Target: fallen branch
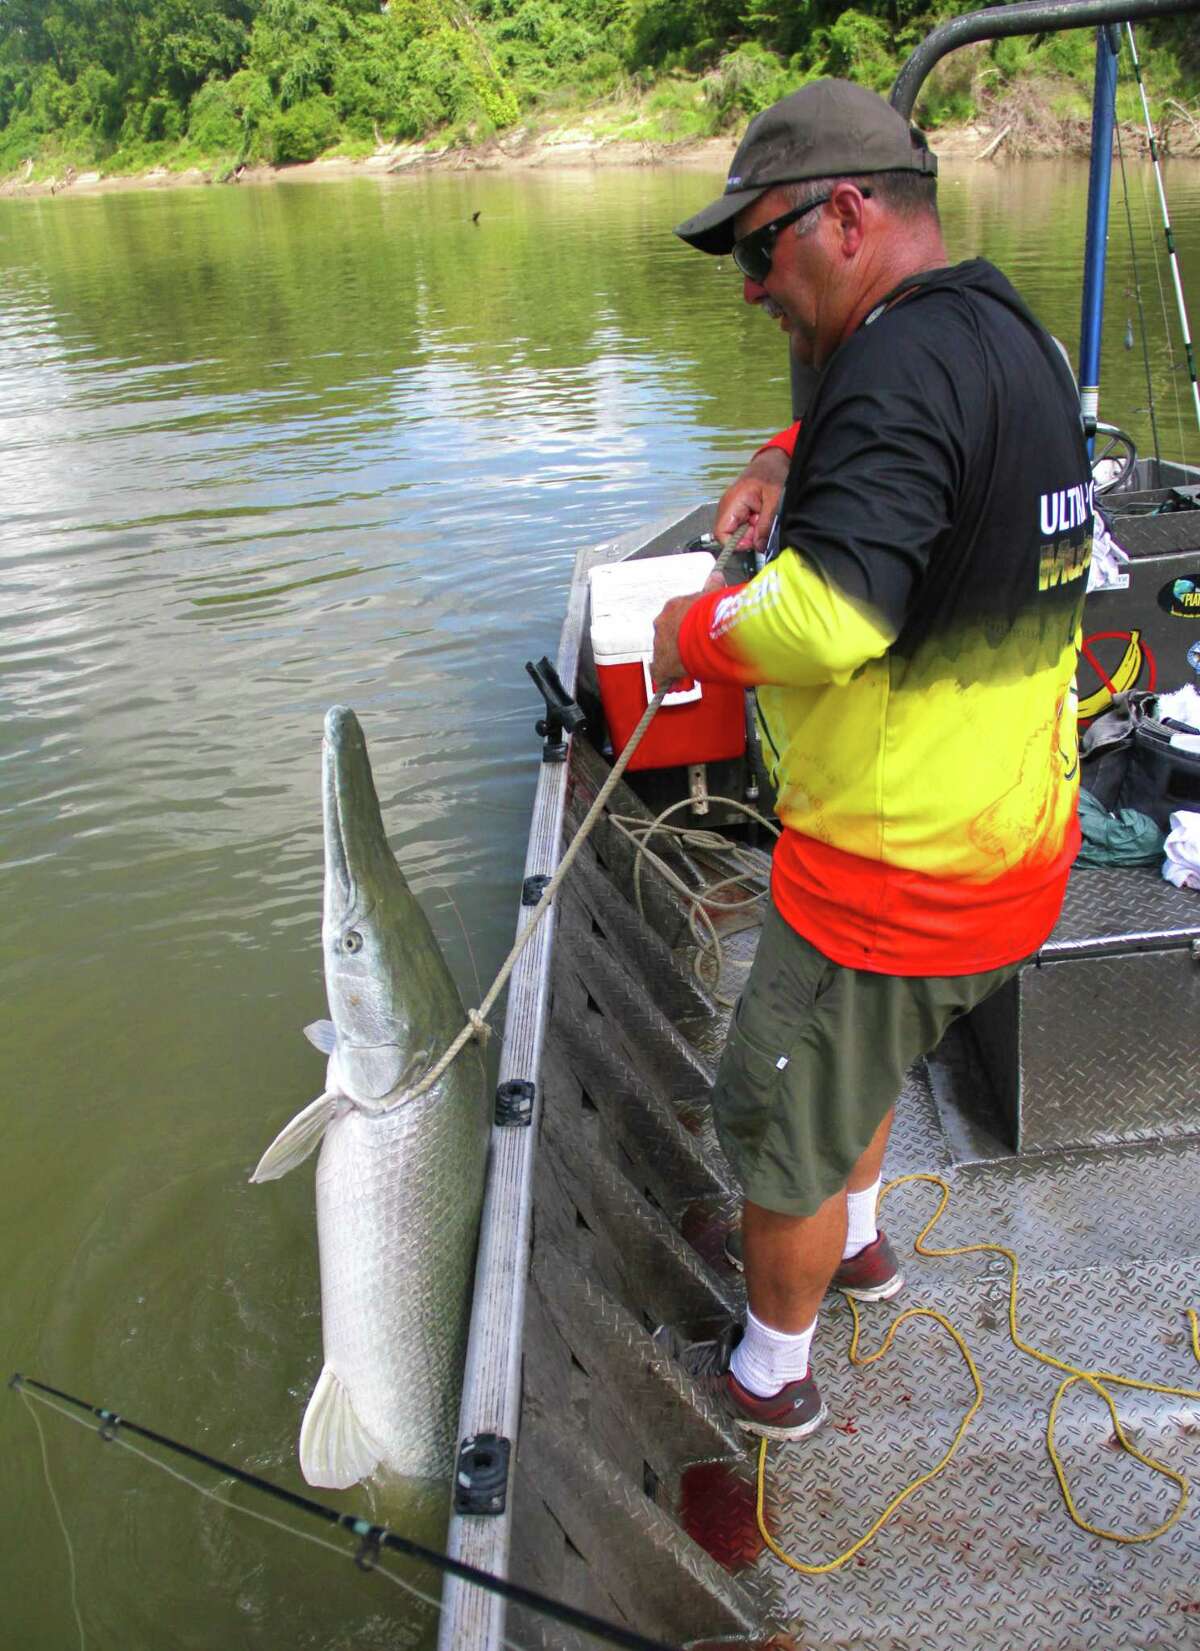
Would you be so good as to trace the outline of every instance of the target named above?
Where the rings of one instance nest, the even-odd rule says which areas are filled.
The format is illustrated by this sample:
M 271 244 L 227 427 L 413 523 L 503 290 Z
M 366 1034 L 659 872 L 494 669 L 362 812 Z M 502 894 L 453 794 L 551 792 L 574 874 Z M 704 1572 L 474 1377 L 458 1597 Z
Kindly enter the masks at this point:
M 1164 100 L 1165 106 L 1174 110 L 1187 121 L 1195 133 L 1200 134 L 1200 122 L 1181 104 L 1177 100 L 1169 98 Z
M 1005 125 L 997 135 L 977 157 L 981 161 L 989 158 L 1009 134 L 1012 129 L 1011 123 Z

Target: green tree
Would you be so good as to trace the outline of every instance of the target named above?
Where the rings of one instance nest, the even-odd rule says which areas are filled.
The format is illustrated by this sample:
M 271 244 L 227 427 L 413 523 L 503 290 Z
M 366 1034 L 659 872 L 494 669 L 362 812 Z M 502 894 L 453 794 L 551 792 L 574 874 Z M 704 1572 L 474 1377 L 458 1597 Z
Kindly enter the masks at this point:
M 146 6 L 134 29 L 134 47 L 137 63 L 136 82 L 150 95 L 167 95 L 182 107 L 209 78 L 230 76 L 241 64 L 246 50 L 253 7 L 249 3 L 233 4 L 219 0 L 160 0 Z
M 125 167 L 205 155 L 299 158 L 345 139 L 425 136 L 436 130 L 468 138 L 506 127 L 543 101 L 582 101 L 623 82 L 649 94 L 639 106 L 647 135 L 688 135 L 736 124 L 806 78 L 826 74 L 846 76 L 884 92 L 918 35 L 955 7 L 954 0 L 865 0 L 848 10 L 829 0 L 446 0 L 0 0 L 0 171 L 40 155 L 47 163 L 112 156 Z M 992 87 L 1018 76 L 1086 97 L 1091 43 L 1078 32 L 987 45 L 939 70 L 920 104 L 926 120 L 970 117 L 983 69 Z M 1140 31 L 1164 98 L 1194 98 L 1200 67 L 1200 34 L 1187 19 L 1165 19 Z

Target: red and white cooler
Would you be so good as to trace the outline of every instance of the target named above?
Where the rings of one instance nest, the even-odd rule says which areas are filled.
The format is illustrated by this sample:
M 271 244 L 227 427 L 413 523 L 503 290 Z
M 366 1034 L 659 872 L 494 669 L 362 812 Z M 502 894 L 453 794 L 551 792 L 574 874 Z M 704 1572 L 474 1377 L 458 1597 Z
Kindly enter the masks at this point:
M 649 670 L 653 651 L 653 622 L 670 597 L 698 593 L 715 565 L 712 556 L 703 551 L 598 565 L 590 570 L 591 639 L 600 693 L 615 756 L 622 752 L 655 690 Z M 683 680 L 665 698 L 628 766 L 632 770 L 678 767 L 740 756 L 745 746 L 744 691 L 736 685 Z

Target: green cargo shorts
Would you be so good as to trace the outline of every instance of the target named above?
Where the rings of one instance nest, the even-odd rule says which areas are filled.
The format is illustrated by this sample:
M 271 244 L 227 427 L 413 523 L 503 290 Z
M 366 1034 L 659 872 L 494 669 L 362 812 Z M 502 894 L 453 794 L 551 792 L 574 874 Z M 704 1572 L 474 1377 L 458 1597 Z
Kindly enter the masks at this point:
M 736 1008 L 712 1094 L 714 1119 L 723 1150 L 749 1201 L 780 1213 L 807 1217 L 846 1184 L 850 1173 L 901 1090 L 910 1064 L 936 1046 L 953 1018 L 970 1010 L 1017 972 L 1018 963 L 980 974 L 938 977 L 904 977 L 860 971 L 834 963 L 790 927 L 770 906 L 751 973 Z

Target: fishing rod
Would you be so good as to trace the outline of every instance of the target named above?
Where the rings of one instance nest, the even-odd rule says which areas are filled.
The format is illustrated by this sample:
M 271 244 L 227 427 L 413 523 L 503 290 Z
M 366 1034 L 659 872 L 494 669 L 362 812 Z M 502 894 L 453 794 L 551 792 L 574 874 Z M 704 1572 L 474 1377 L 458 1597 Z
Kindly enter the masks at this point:
M 1126 169 L 1120 122 L 1115 128 L 1122 183 L 1122 197 L 1125 213 L 1136 305 L 1137 309 L 1147 392 L 1147 410 L 1151 427 L 1156 476 L 1161 476 L 1162 457 L 1155 403 L 1154 383 L 1150 360 L 1148 336 L 1135 234 L 1133 224 L 1128 176 Z M 1133 344 L 1131 321 L 1127 326 L 1125 346 L 1128 350 Z M 1158 282 L 1161 297 L 1161 278 Z M 1154 270 L 1158 278 L 1157 262 Z
M 17 1393 L 48 1403 L 41 1395 L 50 1395 L 100 1420 L 99 1437 L 108 1442 L 121 1442 L 120 1433 L 130 1433 L 235 1480 L 326 1523 L 340 1527 L 359 1539 L 359 1546 L 353 1557 L 360 1570 L 374 1569 L 383 1548 L 426 1563 L 436 1569 L 520 1605 L 536 1613 L 628 1651 L 676 1651 L 675 1647 L 602 1619 L 486 1571 L 481 1570 L 353 1514 L 344 1513 L 135 1422 L 117 1413 L 18 1372 L 11 1376 L 7 1385 Z M 236 1504 L 224 1503 L 236 1512 Z
M 1163 179 L 1157 142 L 1155 136 L 1132 25 L 1127 21 L 1126 28 L 1128 44 L 1141 101 L 1149 148 L 1160 205 L 1163 229 L 1174 286 L 1198 428 L 1200 428 L 1200 388 L 1197 381 L 1197 366 L 1190 332 L 1188 315 Z

